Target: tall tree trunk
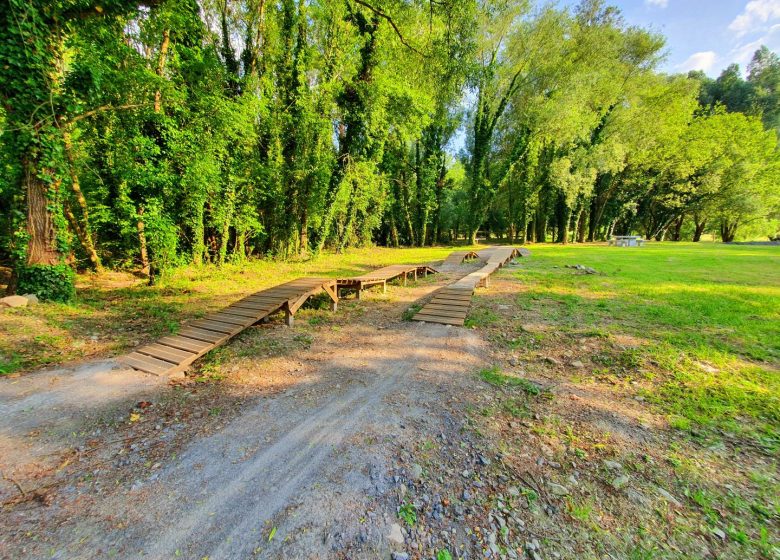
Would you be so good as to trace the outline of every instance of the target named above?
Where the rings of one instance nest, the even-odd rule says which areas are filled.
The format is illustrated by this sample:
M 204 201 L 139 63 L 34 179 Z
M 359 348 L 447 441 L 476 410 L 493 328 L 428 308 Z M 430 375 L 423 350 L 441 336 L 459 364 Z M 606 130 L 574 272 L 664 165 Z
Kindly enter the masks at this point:
M 561 198 L 557 214 L 557 226 L 558 230 L 557 235 L 557 241 L 562 244 L 568 244 L 569 238 L 569 227 L 572 215 L 572 209 L 561 196 Z
M 523 205 L 523 209 L 519 216 L 519 222 L 517 230 L 517 236 L 516 241 L 523 244 L 527 242 L 527 210 L 524 200 Z
M 399 248 L 399 239 L 398 232 L 394 217 L 392 213 L 390 213 L 390 237 L 391 243 L 394 248 Z
M 577 226 L 577 239 L 578 243 L 584 243 L 586 238 L 587 232 L 587 226 L 588 212 L 584 211 L 584 207 L 580 213 L 580 214 Z
M 738 221 L 731 222 L 726 219 L 722 219 L 720 229 L 722 241 L 725 243 L 730 243 L 734 241 L 738 225 Z
M 143 274 L 147 274 L 149 278 L 149 285 L 154 285 L 154 275 L 149 258 L 148 245 L 145 230 L 145 223 L 143 218 L 144 212 L 143 206 L 137 207 L 137 229 L 138 233 L 141 262 Z M 169 30 L 164 30 L 161 46 L 156 69 L 156 74 L 161 77 L 164 71 L 167 54 L 170 42 Z M 154 108 L 154 113 L 162 113 L 161 94 L 160 90 L 155 91 Z
M 307 204 L 304 202 L 301 215 L 299 230 L 299 247 L 300 255 L 304 256 L 308 254 L 309 247 L 308 234 L 308 223 L 309 217 Z
M 55 265 L 61 263 L 60 254 L 57 248 L 56 232 L 53 217 L 50 210 L 50 198 L 49 187 L 36 173 L 37 165 L 29 161 L 24 161 L 24 179 L 26 186 L 27 208 L 27 231 L 29 238 L 27 249 L 27 265 Z M 55 191 L 57 187 L 52 187 Z
M 71 180 L 71 188 L 80 207 L 82 219 L 77 231 L 77 235 L 91 263 L 94 270 L 99 273 L 103 272 L 102 264 L 97 254 L 90 227 L 89 220 L 89 213 L 86 199 L 81 189 L 78 174 L 76 173 L 72 142 L 69 130 L 63 130 L 63 136 L 64 148 L 68 163 Z M 68 210 L 74 224 L 78 224 L 78 221 L 68 207 Z
M 536 216 L 534 220 L 535 228 L 535 238 L 536 242 L 542 243 L 546 242 L 547 226 L 547 217 L 546 213 L 542 207 L 541 202 L 537 207 L 536 212 Z
M 672 231 L 671 236 L 671 240 L 677 242 L 681 241 L 681 232 L 684 221 L 684 215 L 680 215 L 673 223 Z
M 145 224 L 143 219 L 144 209 L 143 207 L 139 207 L 137 211 L 137 230 L 139 241 L 140 256 L 142 273 L 150 276 L 150 282 L 151 280 L 151 270 L 148 255 L 146 234 L 145 233 Z
M 695 228 L 693 238 L 693 242 L 700 242 L 702 236 L 705 230 L 707 222 L 707 218 L 701 218 L 698 214 L 694 214 L 694 224 Z
M 242 261 L 246 259 L 246 231 L 237 229 L 235 239 L 233 253 L 235 260 Z
M 164 71 L 167 58 L 167 55 L 170 43 L 170 33 L 168 29 L 163 30 L 163 39 L 161 45 L 156 72 L 159 77 L 162 77 Z M 162 109 L 161 96 L 161 92 L 158 88 L 155 92 L 154 105 L 154 113 L 161 113 Z

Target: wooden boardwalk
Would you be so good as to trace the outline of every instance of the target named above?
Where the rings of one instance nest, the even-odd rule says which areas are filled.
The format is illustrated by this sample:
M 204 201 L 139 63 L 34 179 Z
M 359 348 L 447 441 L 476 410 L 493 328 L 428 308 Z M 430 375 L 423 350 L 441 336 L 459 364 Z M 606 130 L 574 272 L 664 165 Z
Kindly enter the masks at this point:
M 156 342 L 139 348 L 128 355 L 121 357 L 118 361 L 123 364 L 145 372 L 157 375 L 167 375 L 184 369 L 202 356 L 252 325 L 279 311 L 284 311 L 288 325 L 292 326 L 295 313 L 311 296 L 323 291 L 331 297 L 331 310 L 336 311 L 338 302 L 335 279 L 313 278 L 301 278 L 251 295 L 219 311 L 184 325 L 178 334 L 164 337 Z
M 443 262 L 444 265 L 460 265 L 465 261 L 469 261 L 480 257 L 476 252 L 472 251 L 455 251 L 450 254 Z
M 363 275 L 350 278 L 338 279 L 337 284 L 338 290 L 351 291 L 355 292 L 357 299 L 360 299 L 361 291 L 377 286 L 382 286 L 384 293 L 388 282 L 398 278 L 402 278 L 404 287 L 410 275 L 412 275 L 415 282 L 418 276 L 426 276 L 430 273 L 437 273 L 436 270 L 426 265 L 391 265 L 373 271 Z
M 531 253 L 526 249 L 521 250 L 513 247 L 493 247 L 482 250 L 478 254 L 480 259 L 487 261 L 483 267 L 465 276 L 459 280 L 437 291 L 432 299 L 418 313 L 413 316 L 412 320 L 459 326 L 463 326 L 471 304 L 471 298 L 477 287 L 489 287 L 489 277 L 496 271 L 518 255 L 527 256 Z

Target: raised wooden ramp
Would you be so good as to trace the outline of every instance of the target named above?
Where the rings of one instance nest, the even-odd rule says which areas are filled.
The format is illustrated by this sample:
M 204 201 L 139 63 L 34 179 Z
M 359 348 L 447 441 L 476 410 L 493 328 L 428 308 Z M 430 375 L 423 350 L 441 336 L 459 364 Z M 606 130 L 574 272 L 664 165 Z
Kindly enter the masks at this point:
M 401 277 L 405 287 L 410 274 L 416 282 L 418 276 L 426 276 L 430 273 L 437 273 L 436 270 L 426 265 L 405 265 L 391 265 L 378 269 L 366 274 L 350 278 L 337 279 L 337 290 L 354 291 L 359 300 L 362 291 L 377 286 L 382 286 L 384 293 L 388 282 Z
M 331 297 L 331 310 L 336 311 L 338 302 L 335 279 L 311 278 L 301 278 L 272 288 L 255 293 L 219 311 L 184 325 L 178 334 L 164 337 L 153 344 L 146 345 L 119 359 L 120 363 L 151 374 L 166 375 L 181 371 L 202 356 L 252 325 L 279 311 L 284 311 L 288 325 L 292 326 L 295 313 L 312 296 L 323 291 Z
M 467 275 L 455 282 L 437 291 L 431 301 L 412 317 L 412 320 L 459 326 L 463 326 L 471 304 L 471 297 L 478 286 L 488 287 L 490 276 L 512 259 L 521 254 L 519 250 L 513 247 L 491 247 L 479 252 L 479 257 L 487 262 L 482 268 Z M 526 256 L 531 253 L 524 249 Z
M 443 262 L 444 265 L 459 265 L 466 261 L 468 261 L 479 258 L 479 256 L 476 252 L 472 251 L 455 251 L 450 254 Z

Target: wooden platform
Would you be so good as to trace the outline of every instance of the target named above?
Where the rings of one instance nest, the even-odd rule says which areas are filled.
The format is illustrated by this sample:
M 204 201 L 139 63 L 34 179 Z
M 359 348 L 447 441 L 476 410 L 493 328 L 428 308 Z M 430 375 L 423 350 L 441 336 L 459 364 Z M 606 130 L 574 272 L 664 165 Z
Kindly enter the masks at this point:
M 459 265 L 466 261 L 468 261 L 479 258 L 479 256 L 476 252 L 472 251 L 455 251 L 450 254 L 443 262 L 444 265 Z
M 512 259 L 520 255 L 527 256 L 531 254 L 527 249 L 523 249 L 524 255 L 519 249 L 512 247 L 491 247 L 483 250 L 478 253 L 479 258 L 487 262 L 483 267 L 465 276 L 459 280 L 437 291 L 431 300 L 411 320 L 453 325 L 458 326 L 463 326 L 471 304 L 471 298 L 477 287 L 488 287 L 490 276 Z
M 119 362 L 139 370 L 157 375 L 167 375 L 184 369 L 202 356 L 252 325 L 279 311 L 284 311 L 288 325 L 292 326 L 295 313 L 311 296 L 323 291 L 331 297 L 331 310 L 337 310 L 338 298 L 336 288 L 336 280 L 319 278 L 301 278 L 275 287 L 252 294 L 221 310 L 210 314 L 202 319 L 192 321 L 182 326 L 178 334 L 164 337 L 155 343 L 144 346 L 125 356 L 119 358 Z
M 437 273 L 436 270 L 426 265 L 391 265 L 373 271 L 364 275 L 337 280 L 337 290 L 354 291 L 358 300 L 360 299 L 361 293 L 364 290 L 381 285 L 384 293 L 386 290 L 387 283 L 398 278 L 402 278 L 403 285 L 406 286 L 410 274 L 416 282 L 417 276 L 426 276 L 431 273 Z

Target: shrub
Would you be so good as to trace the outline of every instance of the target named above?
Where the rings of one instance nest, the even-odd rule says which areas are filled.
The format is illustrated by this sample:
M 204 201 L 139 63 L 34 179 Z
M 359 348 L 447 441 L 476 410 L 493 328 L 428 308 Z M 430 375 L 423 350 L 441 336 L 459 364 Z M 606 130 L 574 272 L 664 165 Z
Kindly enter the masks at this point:
M 75 295 L 75 272 L 67 265 L 62 264 L 58 265 L 34 265 L 21 268 L 18 272 L 18 279 L 17 292 L 21 294 L 35 294 L 40 300 L 64 302 L 70 301 Z

